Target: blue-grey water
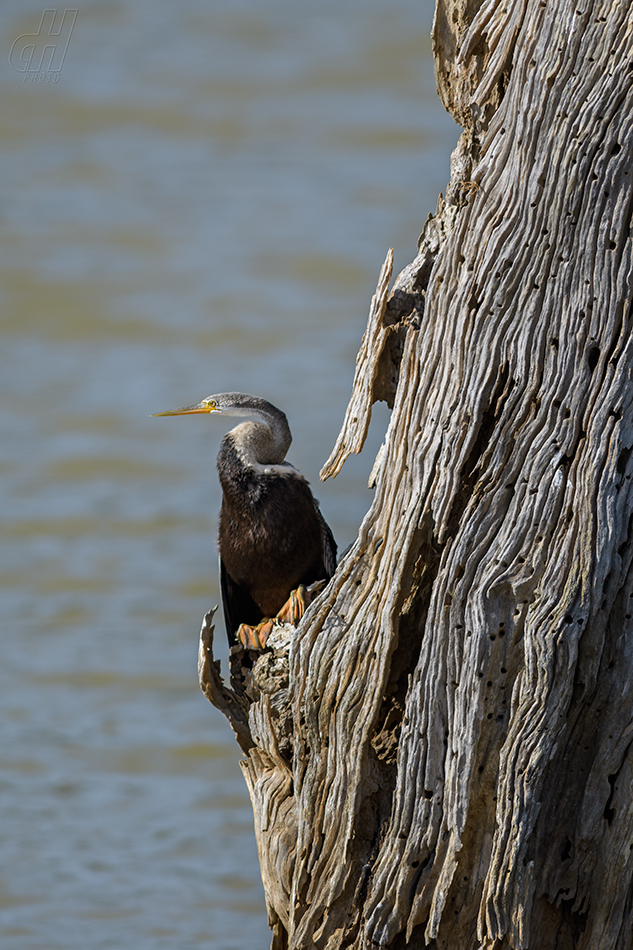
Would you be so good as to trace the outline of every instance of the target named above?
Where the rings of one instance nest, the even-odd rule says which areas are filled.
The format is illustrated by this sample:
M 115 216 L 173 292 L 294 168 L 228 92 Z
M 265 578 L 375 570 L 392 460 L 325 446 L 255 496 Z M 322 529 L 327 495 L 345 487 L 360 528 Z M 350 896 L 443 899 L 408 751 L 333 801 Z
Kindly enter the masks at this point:
M 231 729 L 197 689 L 197 635 L 202 614 L 218 599 L 214 535 L 219 496 L 214 460 L 224 428 L 209 418 L 149 419 L 150 413 L 194 402 L 215 391 L 240 390 L 263 395 L 286 410 L 295 436 L 290 458 L 311 481 L 342 548 L 352 540 L 372 497 L 365 483 L 388 416 L 378 409 L 366 451 L 329 484 L 315 485 L 342 421 L 370 300 L 385 253 L 394 245 L 397 270 L 413 259 L 418 232 L 449 177 L 449 155 L 459 132 L 436 98 L 430 48 L 431 0 L 319 0 L 151 0 L 77 0 L 75 24 L 41 22 L 45 5 L 31 0 L 4 0 L 0 7 L 1 150 L 0 226 L 2 562 L 0 566 L 0 946 L 5 950 L 260 950 L 270 944 L 250 811 Z

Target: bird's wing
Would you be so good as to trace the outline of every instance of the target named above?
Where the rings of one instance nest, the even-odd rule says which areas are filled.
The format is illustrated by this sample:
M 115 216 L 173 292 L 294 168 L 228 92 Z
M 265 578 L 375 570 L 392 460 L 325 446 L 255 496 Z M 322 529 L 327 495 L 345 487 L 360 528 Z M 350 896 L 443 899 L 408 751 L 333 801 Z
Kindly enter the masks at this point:
M 226 630 L 230 646 L 236 645 L 237 641 L 236 633 L 241 623 L 256 625 L 263 617 L 262 612 L 245 589 L 235 582 L 228 572 L 220 557 L 220 582 Z
M 328 580 L 332 577 L 336 569 L 337 563 L 337 545 L 331 530 L 324 518 L 317 504 L 315 505 L 321 532 L 321 541 L 323 565 L 327 573 Z
M 227 573 L 221 557 L 219 562 L 220 574 L 220 582 L 225 624 L 228 639 L 231 646 L 237 642 L 236 637 L 236 632 L 238 624 L 236 624 L 233 609 L 232 583 L 230 577 Z

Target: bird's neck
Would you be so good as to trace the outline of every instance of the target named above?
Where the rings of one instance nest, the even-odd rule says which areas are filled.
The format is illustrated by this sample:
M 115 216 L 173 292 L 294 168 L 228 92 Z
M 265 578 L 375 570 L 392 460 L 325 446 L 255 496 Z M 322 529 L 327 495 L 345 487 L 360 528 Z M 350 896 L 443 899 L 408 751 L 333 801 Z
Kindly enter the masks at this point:
M 261 476 L 269 476 L 299 474 L 289 463 L 284 461 L 292 439 L 285 414 L 265 402 L 263 406 L 248 410 L 249 415 L 255 415 L 263 421 L 255 422 L 251 421 L 242 423 L 233 429 L 224 437 L 218 457 L 218 469 L 225 496 L 233 494 L 235 486 L 244 484 L 245 479 L 250 483 L 255 475 L 257 484 L 261 483 Z
M 292 441 L 292 438 L 286 416 L 283 412 L 264 400 L 255 400 L 250 398 L 249 405 L 232 407 L 229 414 L 253 416 L 260 421 L 240 424 L 228 433 L 240 454 L 251 462 L 263 464 L 280 464 L 284 459 Z
M 286 423 L 285 432 L 279 427 L 278 431 L 274 431 L 272 427 L 264 423 L 256 422 L 245 422 L 232 429 L 227 435 L 244 464 L 250 467 L 256 468 L 260 466 L 278 465 L 284 462 L 285 456 L 290 444 L 290 433 Z

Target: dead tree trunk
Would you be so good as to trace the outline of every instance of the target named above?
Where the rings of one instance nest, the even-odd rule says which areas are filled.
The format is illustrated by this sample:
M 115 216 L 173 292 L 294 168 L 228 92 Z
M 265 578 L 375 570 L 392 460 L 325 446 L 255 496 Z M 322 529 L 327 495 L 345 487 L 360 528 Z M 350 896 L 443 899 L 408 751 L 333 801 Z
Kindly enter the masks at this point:
M 454 154 L 448 194 L 425 226 L 416 260 L 397 277 L 389 298 L 390 262 L 384 268 L 357 363 L 354 390 L 340 439 L 323 475 L 335 475 L 349 453 L 361 449 L 374 400 L 386 399 L 394 410 L 376 471 L 376 496 L 355 544 L 293 638 L 279 635 L 250 671 L 243 656 L 233 657 L 233 690 L 224 686 L 210 654 L 210 628 L 203 630 L 201 677 L 208 696 L 228 713 L 246 755 L 244 769 L 251 796 L 275 948 L 440 948 L 630 950 L 633 946 L 633 344 L 631 329 L 633 170 L 633 14 L 629 3 L 616 0 L 439 0 L 434 29 L 437 82 L 443 103 L 465 129 Z

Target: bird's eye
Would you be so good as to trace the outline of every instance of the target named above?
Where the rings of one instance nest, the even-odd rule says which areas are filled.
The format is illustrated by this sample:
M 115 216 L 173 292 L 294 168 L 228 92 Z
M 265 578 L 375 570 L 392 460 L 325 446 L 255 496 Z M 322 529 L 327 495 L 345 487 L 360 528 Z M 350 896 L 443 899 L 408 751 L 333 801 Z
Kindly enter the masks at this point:
M 205 404 L 208 408 L 212 410 L 217 408 L 217 404 L 215 400 L 205 400 Z

